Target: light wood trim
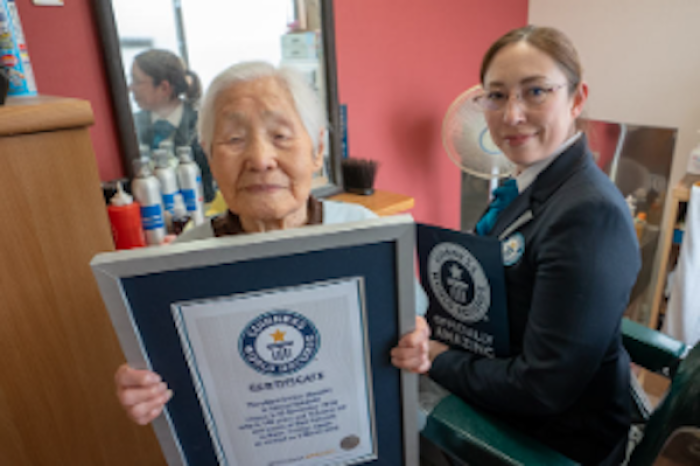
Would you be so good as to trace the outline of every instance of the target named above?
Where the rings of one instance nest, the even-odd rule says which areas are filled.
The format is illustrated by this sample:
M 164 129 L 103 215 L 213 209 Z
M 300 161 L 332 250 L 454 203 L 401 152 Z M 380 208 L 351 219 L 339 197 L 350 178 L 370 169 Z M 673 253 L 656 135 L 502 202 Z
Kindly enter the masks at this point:
M 656 284 L 655 284 L 649 323 L 650 328 L 656 329 L 659 321 L 660 307 L 666 283 L 667 274 L 667 270 L 669 263 L 669 257 L 679 210 L 679 204 L 682 202 L 688 202 L 690 198 L 690 194 L 693 184 L 700 181 L 700 175 L 686 174 L 680 181 L 671 191 L 672 198 L 671 200 L 670 211 L 662 231 L 663 241 Z
M 691 189 L 694 184 L 700 182 L 700 174 L 686 174 L 676 187 L 673 190 L 672 194 L 674 198 L 677 202 L 688 202 L 690 198 Z
M 408 211 L 414 207 L 415 201 L 413 197 L 386 191 L 375 190 L 374 194 L 369 196 L 365 196 L 348 193 L 342 193 L 329 197 L 328 200 L 359 204 L 371 210 L 380 216 L 387 216 Z
M 94 124 L 94 117 L 89 102 L 80 100 L 46 96 L 39 96 L 35 97 L 11 97 L 7 99 L 5 106 L 0 107 L 0 137 L 12 135 L 26 134 L 88 126 Z
M 669 213 L 664 228 L 665 233 L 663 241 L 659 266 L 656 285 L 655 285 L 650 317 L 649 322 L 649 327 L 653 329 L 657 328 L 660 310 L 660 306 L 666 282 L 667 271 L 669 260 L 669 256 L 673 238 L 673 232 L 677 218 L 679 207 L 679 202 L 675 198 L 671 204 Z

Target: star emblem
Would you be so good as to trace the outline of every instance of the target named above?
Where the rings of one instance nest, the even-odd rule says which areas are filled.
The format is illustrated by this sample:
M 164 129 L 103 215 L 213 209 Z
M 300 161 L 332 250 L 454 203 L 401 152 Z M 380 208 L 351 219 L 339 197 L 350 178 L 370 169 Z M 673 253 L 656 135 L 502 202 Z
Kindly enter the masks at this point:
M 451 279 L 452 278 L 456 280 L 461 280 L 462 274 L 463 274 L 463 270 L 459 267 L 457 265 L 453 264 L 450 268 Z
M 273 334 L 269 334 L 272 336 L 274 342 L 284 342 L 284 337 L 286 333 L 287 332 L 283 332 L 278 329 Z

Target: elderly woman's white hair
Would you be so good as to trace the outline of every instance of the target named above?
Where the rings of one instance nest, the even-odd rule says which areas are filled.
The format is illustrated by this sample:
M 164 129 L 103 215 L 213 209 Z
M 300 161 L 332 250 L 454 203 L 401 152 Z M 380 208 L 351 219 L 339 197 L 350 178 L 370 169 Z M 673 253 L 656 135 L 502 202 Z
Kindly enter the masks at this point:
M 198 128 L 199 139 L 203 148 L 207 155 L 211 156 L 211 147 L 215 124 L 215 103 L 220 93 L 237 83 L 248 82 L 263 78 L 273 78 L 287 88 L 291 95 L 298 114 L 308 134 L 313 141 L 314 153 L 318 152 L 321 133 L 326 127 L 326 123 L 323 110 L 315 91 L 311 89 L 299 72 L 291 68 L 285 67 L 277 68 L 267 62 L 242 62 L 228 68 L 215 77 L 205 94 L 199 111 Z

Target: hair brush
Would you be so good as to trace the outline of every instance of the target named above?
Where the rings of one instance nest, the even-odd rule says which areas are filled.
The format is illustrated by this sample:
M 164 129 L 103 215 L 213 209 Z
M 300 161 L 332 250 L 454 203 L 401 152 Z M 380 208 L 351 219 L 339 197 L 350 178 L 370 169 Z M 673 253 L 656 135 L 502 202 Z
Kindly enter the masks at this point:
M 361 195 L 371 195 L 374 191 L 373 187 L 375 178 L 379 163 L 377 161 L 371 160 L 352 158 L 343 159 L 341 163 L 344 187 L 345 191 L 351 193 Z

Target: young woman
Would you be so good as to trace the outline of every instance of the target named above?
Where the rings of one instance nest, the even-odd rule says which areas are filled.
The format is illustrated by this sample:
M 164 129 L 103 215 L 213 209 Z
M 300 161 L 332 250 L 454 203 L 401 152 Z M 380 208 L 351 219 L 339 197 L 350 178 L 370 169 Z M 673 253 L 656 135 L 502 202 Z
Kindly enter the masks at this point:
M 135 57 L 132 67 L 130 89 L 134 99 L 141 110 L 134 117 L 139 143 L 155 150 L 163 141 L 171 141 L 174 147 L 185 146 L 192 147 L 195 160 L 201 168 L 205 201 L 209 202 L 214 199 L 215 192 L 212 175 L 206 158 L 197 140 L 196 129 L 198 115 L 196 107 L 201 95 L 201 87 L 198 77 L 192 72 L 185 69 L 181 59 L 177 55 L 165 50 L 152 49 L 141 53 Z
M 470 403 L 501 416 L 563 454 L 583 464 L 618 464 L 623 459 L 629 425 L 629 359 L 621 343 L 620 324 L 641 263 L 630 212 L 616 186 L 595 166 L 584 135 L 576 127 L 588 94 L 577 53 L 567 36 L 551 28 L 529 26 L 509 32 L 493 44 L 482 61 L 481 80 L 486 93 L 481 100 L 492 139 L 516 167 L 517 190 L 511 203 L 494 219 L 478 224 L 478 233 L 519 242 L 519 255 L 504 261 L 512 353 L 509 358 L 491 359 L 452 349 L 436 341 L 426 341 L 424 326 L 403 338 L 392 354 L 394 365 L 425 374 Z

